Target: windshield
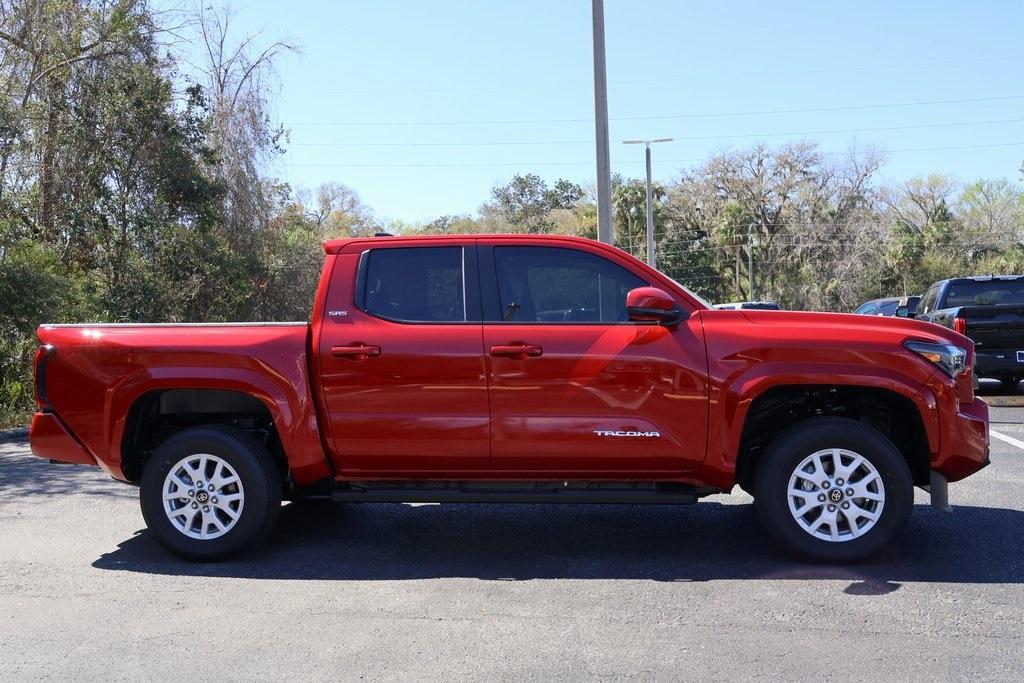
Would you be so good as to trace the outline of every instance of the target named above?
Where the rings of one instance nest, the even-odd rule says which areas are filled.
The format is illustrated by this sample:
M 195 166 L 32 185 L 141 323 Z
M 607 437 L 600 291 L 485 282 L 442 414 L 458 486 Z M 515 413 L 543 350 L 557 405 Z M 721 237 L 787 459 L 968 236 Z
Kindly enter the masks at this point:
M 713 308 L 713 305 L 694 292 L 688 288 L 682 285 L 677 281 L 675 279 L 669 278 L 674 284 L 688 293 L 692 297 L 706 308 L 710 309 Z M 662 275 L 666 275 L 663 272 Z M 668 277 L 667 275 L 664 277 Z
M 882 303 L 879 307 L 877 314 L 885 316 L 895 316 L 896 309 L 900 303 L 897 301 L 888 302 Z
M 962 306 L 1009 304 L 1024 304 L 1024 278 L 1015 280 L 963 281 L 951 283 L 946 298 L 945 307 L 950 308 Z

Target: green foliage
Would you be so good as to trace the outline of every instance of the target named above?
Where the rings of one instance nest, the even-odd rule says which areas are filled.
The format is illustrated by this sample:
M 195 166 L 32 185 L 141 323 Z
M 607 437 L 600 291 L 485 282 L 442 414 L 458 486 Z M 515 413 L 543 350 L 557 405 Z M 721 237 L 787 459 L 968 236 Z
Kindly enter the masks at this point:
M 558 216 L 557 212 L 572 213 L 584 196 L 582 188 L 569 180 L 560 179 L 551 187 L 537 175 L 531 174 L 522 175 L 516 174 L 508 184 L 495 186 L 492 191 L 493 204 L 485 205 L 483 209 L 485 223 L 492 214 L 494 227 L 512 232 L 541 233 L 557 231 L 560 223 L 565 223 L 566 216 Z
M 31 369 L 31 360 L 36 348 L 33 336 L 35 328 L 43 322 L 61 322 L 75 319 L 88 308 L 88 298 L 80 278 L 66 272 L 59 260 L 47 246 L 22 237 L 12 242 L 0 243 L 0 427 L 22 422 L 31 405 L 33 392 Z
M 371 217 L 352 192 L 338 185 L 323 190 L 329 205 L 309 210 L 261 171 L 261 161 L 279 152 L 276 135 L 262 109 L 265 92 L 255 87 L 269 51 L 254 61 L 237 51 L 225 61 L 237 70 L 223 75 L 220 89 L 189 81 L 176 72 L 157 22 L 168 15 L 153 15 L 145 3 L 94 3 L 82 0 L 15 1 L 0 14 L 0 86 L 5 94 L 0 101 L 0 424 L 22 421 L 32 406 L 31 360 L 35 350 L 35 328 L 44 321 L 202 321 L 306 319 L 323 256 L 321 242 L 328 229 L 363 230 Z M 234 107 L 225 106 L 225 89 L 239 97 Z

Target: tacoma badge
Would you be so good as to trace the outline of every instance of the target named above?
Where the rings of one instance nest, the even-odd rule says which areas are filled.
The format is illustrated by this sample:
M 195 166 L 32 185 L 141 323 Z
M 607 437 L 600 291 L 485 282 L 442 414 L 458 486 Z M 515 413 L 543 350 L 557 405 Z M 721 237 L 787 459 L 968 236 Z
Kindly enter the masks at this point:
M 639 431 L 605 430 L 594 430 L 594 432 L 597 436 L 606 437 L 657 438 L 661 437 L 660 432 L 654 431 Z

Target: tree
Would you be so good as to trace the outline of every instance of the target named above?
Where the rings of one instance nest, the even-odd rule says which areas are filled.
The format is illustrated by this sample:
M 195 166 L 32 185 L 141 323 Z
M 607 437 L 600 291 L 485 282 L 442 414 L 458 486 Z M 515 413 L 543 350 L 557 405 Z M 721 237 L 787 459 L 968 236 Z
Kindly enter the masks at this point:
M 614 225 L 616 240 L 625 250 L 641 259 L 646 259 L 646 180 L 635 179 L 620 183 L 614 188 L 612 198 Z M 663 230 L 660 203 L 666 193 L 664 187 L 658 183 L 654 183 L 652 187 L 654 202 L 653 207 L 655 236 Z
M 284 55 L 298 51 L 297 45 L 283 39 L 262 46 L 257 45 L 258 34 L 235 38 L 232 32 L 233 15 L 230 9 L 213 9 L 200 6 L 195 19 L 201 51 L 207 58 L 196 67 L 201 77 L 199 84 L 208 106 L 207 135 L 212 154 L 208 169 L 214 180 L 224 188 L 221 201 L 220 219 L 226 233 L 236 246 L 251 248 L 256 235 L 268 225 L 273 210 L 272 197 L 264 180 L 268 166 L 283 151 L 281 145 L 285 138 L 284 127 L 273 124 L 269 112 L 270 85 L 276 61 Z
M 319 233 L 326 238 L 339 237 L 369 236 L 375 233 L 380 227 L 373 215 L 373 211 L 362 202 L 358 194 L 351 188 L 336 182 L 330 182 L 322 185 L 316 190 L 314 203 L 310 210 L 310 217 Z
M 504 229 L 513 232 L 539 233 L 550 232 L 560 224 L 564 225 L 571 214 L 579 205 L 584 196 L 584 191 L 580 186 L 567 180 L 559 179 L 550 189 L 544 180 L 533 174 L 522 175 L 516 174 L 508 184 L 495 186 L 492 190 L 493 203 L 484 205 L 481 212 L 485 221 L 498 229 Z
M 970 258 L 987 252 L 996 251 L 1024 241 L 1024 191 L 1018 186 L 1004 179 L 994 180 L 978 180 L 966 186 L 955 202 L 955 210 L 959 217 L 962 230 L 959 236 Z
M 958 222 L 949 205 L 959 192 L 959 183 L 950 177 L 934 174 L 924 178 L 913 178 L 898 187 L 885 190 L 880 195 L 885 208 L 885 219 L 889 224 L 889 235 L 885 252 L 886 262 L 899 278 L 899 284 L 903 295 L 921 291 L 943 271 L 951 268 L 952 264 L 960 258 L 961 252 L 953 243 L 960 231 Z

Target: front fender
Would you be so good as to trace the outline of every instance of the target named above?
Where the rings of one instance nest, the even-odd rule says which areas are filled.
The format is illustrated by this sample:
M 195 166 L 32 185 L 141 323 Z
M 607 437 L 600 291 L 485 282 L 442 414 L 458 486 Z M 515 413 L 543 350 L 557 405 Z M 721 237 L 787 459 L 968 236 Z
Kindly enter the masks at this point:
M 710 476 L 718 478 L 716 485 L 726 489 L 733 484 L 744 424 L 749 410 L 754 401 L 768 390 L 783 386 L 830 386 L 859 387 L 892 391 L 912 401 L 920 413 L 931 453 L 939 451 L 939 430 L 936 395 L 928 386 L 913 378 L 894 370 L 876 366 L 852 366 L 848 364 L 822 364 L 810 365 L 796 362 L 776 363 L 767 362 L 753 366 L 712 389 L 710 400 L 710 424 L 708 454 L 704 464 Z

